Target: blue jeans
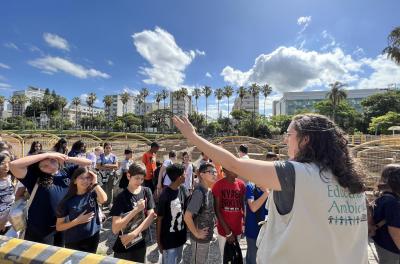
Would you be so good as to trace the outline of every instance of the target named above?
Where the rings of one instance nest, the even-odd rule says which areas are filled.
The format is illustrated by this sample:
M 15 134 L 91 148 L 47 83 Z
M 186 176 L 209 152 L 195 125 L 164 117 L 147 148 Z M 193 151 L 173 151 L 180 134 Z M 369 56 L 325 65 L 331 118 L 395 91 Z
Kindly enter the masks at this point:
M 247 245 L 246 262 L 246 264 L 256 264 L 257 249 L 256 244 L 256 239 L 254 239 L 246 237 Z
M 162 264 L 177 264 L 181 262 L 182 258 L 183 245 L 177 248 L 173 248 L 165 250 L 163 250 L 162 259 Z

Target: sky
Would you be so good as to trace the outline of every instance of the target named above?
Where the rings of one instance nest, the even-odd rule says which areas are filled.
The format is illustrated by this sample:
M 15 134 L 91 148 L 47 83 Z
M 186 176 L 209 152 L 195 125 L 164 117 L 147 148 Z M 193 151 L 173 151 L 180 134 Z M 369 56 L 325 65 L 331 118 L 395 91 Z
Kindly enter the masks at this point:
M 210 86 L 214 89 L 229 85 L 235 87 L 248 86 L 252 83 L 272 85 L 273 92 L 267 100 L 267 113 L 271 113 L 272 100 L 280 99 L 283 92 L 294 91 L 327 90 L 331 82 L 338 81 L 346 83 L 350 89 L 385 88 L 395 83 L 400 84 L 400 67 L 381 54 L 387 43 L 387 36 L 393 28 L 400 25 L 400 21 L 396 11 L 400 9 L 400 0 L 375 1 L 355 0 L 259 0 L 177 1 L 153 0 L 140 1 L 128 0 L 111 1 L 75 0 L 39 1 L 4 0 L 0 4 L 0 94 L 9 97 L 13 91 L 33 86 L 53 90 L 70 100 L 77 95 L 83 99 L 91 92 L 97 93 L 97 105 L 101 106 L 104 95 L 115 94 L 127 91 L 135 95 L 144 86 L 150 90 L 149 102 L 154 94 L 162 89 L 175 90 L 185 86 L 190 90 L 196 87 Z M 208 101 L 210 116 L 217 116 L 217 103 L 213 96 Z M 226 117 L 229 103 L 225 97 L 221 102 L 222 113 Z M 205 113 L 205 98 L 199 100 L 199 110 Z M 264 98 L 260 96 L 260 112 L 263 113 Z M 234 98 L 230 98 L 230 109 L 233 104 Z

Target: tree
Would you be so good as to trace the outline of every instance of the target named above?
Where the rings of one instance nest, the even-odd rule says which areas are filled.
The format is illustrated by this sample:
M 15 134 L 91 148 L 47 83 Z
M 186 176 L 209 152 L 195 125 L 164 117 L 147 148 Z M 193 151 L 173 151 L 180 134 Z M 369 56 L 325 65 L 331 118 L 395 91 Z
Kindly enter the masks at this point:
M 246 96 L 247 91 L 245 87 L 242 86 L 241 85 L 237 91 L 237 93 L 240 99 L 240 108 L 238 109 L 241 109 L 242 105 L 243 98 Z
M 66 107 L 67 103 L 68 103 L 66 98 L 62 96 L 57 96 L 57 101 L 60 108 L 61 115 L 61 119 L 60 128 L 62 131 L 64 128 L 64 108 Z
M 177 100 L 177 104 L 178 108 L 177 110 L 178 114 L 179 114 L 183 115 L 185 111 L 185 109 L 184 109 L 183 113 L 182 111 L 180 111 L 179 103 L 182 99 L 185 100 L 186 96 L 187 98 L 188 93 L 187 89 L 183 87 L 179 90 L 174 92 L 175 93 L 175 97 Z M 185 107 L 185 103 L 184 106 Z
M 140 92 L 141 95 L 143 99 L 144 109 L 143 119 L 144 127 L 143 126 L 144 130 L 144 134 L 146 131 L 145 132 L 146 121 L 145 117 L 146 115 L 146 99 L 148 95 L 149 97 L 149 92 L 147 88 L 142 88 Z
M 157 92 L 155 95 L 155 101 L 157 104 L 157 110 L 160 110 L 160 103 L 163 97 L 163 96 L 162 94 Z
M 336 109 L 338 104 L 343 100 L 347 98 L 347 94 L 342 88 L 346 86 L 348 86 L 347 85 L 338 81 L 335 82 L 330 84 L 329 85 L 331 89 L 327 94 L 327 98 L 331 101 L 333 108 L 331 117 L 334 122 L 336 122 Z
M 49 129 L 50 121 L 51 121 L 50 110 L 51 105 L 54 101 L 54 100 L 53 96 L 51 96 L 49 91 L 46 88 L 47 94 L 46 91 L 42 99 L 42 103 L 45 105 L 46 109 L 46 114 L 49 121 L 47 124 L 47 129 Z
M 79 97 L 75 97 L 72 99 L 72 103 L 75 107 L 75 129 L 79 128 L 78 127 L 78 107 L 81 103 L 81 101 Z
M 259 95 L 260 89 L 259 85 L 255 83 L 253 83 L 249 88 L 249 92 L 253 97 L 253 115 L 252 120 L 255 121 L 255 115 L 256 115 L 255 111 L 256 97 Z M 253 126 L 253 138 L 255 135 L 255 126 Z
M 96 101 L 97 97 L 95 93 L 91 92 L 86 99 L 86 102 L 88 106 L 91 111 L 91 119 L 92 121 L 91 128 L 93 132 L 94 126 L 93 127 L 94 118 L 94 111 L 93 106 L 94 108 L 94 102 Z
M 144 102 L 142 94 L 140 93 L 137 97 L 137 99 L 136 99 L 139 106 L 139 115 L 140 113 L 141 106 L 142 106 Z M 140 116 L 142 116 L 142 127 L 144 130 L 144 114 Z
M 188 115 L 188 118 L 192 124 L 195 124 L 195 129 L 196 127 L 197 131 L 203 131 L 206 125 L 205 115 L 197 112 L 192 112 L 192 113 Z
M 165 89 L 163 89 L 161 93 L 162 94 L 162 98 L 164 103 L 164 111 L 166 108 L 166 99 L 168 98 L 169 94 L 169 92 Z M 166 128 L 166 116 L 164 116 L 163 121 L 164 125 L 162 126 L 163 132 L 162 130 L 163 135 L 165 131 L 164 128 L 165 126 Z
M 199 88 L 195 88 L 192 93 L 192 96 L 194 96 L 196 104 L 196 112 L 198 112 L 198 100 L 199 98 L 202 94 L 202 90 Z
M 356 128 L 359 129 L 359 125 L 361 121 L 361 114 L 356 111 L 347 101 L 343 101 L 334 107 L 332 101 L 328 100 L 317 102 L 314 107 L 318 113 L 323 115 L 328 116 L 333 112 L 335 107 L 336 117 L 336 124 L 342 128 L 345 131 L 350 134 L 352 134 Z
M 125 92 L 121 94 L 121 99 L 120 99 L 123 105 L 123 115 L 127 114 L 127 104 L 130 98 L 130 96 L 128 92 Z
M 29 113 L 31 109 L 33 115 L 34 129 L 36 129 L 37 123 L 37 119 L 36 117 L 38 112 L 42 110 L 42 103 L 40 99 L 36 97 L 33 97 L 31 100 L 30 104 L 27 108 L 25 112 L 27 117 L 29 115 L 30 115 Z
M 391 32 L 388 37 L 388 45 L 383 51 L 384 54 L 387 54 L 388 58 L 389 58 L 395 62 L 395 63 L 400 64 L 400 27 L 395 27 Z
M 373 133 L 377 134 L 377 132 L 385 134 L 390 134 L 393 132 L 388 130 L 389 127 L 394 126 L 399 126 L 400 124 L 400 113 L 398 113 L 390 111 L 384 115 L 378 117 L 374 117 L 369 125 L 369 129 L 368 129 L 371 134 Z
M 105 109 L 107 113 L 107 121 L 110 122 L 111 120 L 111 108 L 113 101 L 113 97 L 110 95 L 106 95 L 105 97 L 104 95 L 103 101 L 105 108 Z M 110 126 L 107 126 L 107 130 L 109 131 Z
M 220 118 L 222 117 L 222 113 L 220 111 L 220 102 L 222 99 L 224 95 L 224 90 L 221 88 L 217 88 L 214 92 L 214 94 L 217 100 L 217 104 L 218 116 Z
M 204 86 L 203 91 L 204 96 L 205 94 L 206 100 L 206 123 L 207 125 L 208 117 L 208 97 L 212 94 L 212 90 L 211 87 L 208 86 Z
M 264 98 L 264 119 L 266 115 L 266 100 L 268 96 L 272 93 L 272 87 L 270 85 L 266 84 L 262 86 L 261 90 L 263 94 Z
M 388 91 L 384 93 L 375 94 L 366 98 L 361 101 L 361 104 L 363 108 L 364 122 L 369 125 L 373 117 L 384 116 L 388 111 L 400 112 L 400 90 L 394 90 L 392 91 Z
M 229 102 L 230 102 L 229 100 L 230 98 L 233 94 L 234 90 L 231 86 L 225 86 L 223 92 L 224 92 L 224 96 L 226 96 L 228 100 L 228 117 L 229 119 L 230 111 Z
M 277 115 L 271 117 L 268 122 L 269 123 L 271 127 L 278 128 L 280 134 L 284 134 L 287 130 L 292 120 L 292 117 L 294 116 L 288 115 Z

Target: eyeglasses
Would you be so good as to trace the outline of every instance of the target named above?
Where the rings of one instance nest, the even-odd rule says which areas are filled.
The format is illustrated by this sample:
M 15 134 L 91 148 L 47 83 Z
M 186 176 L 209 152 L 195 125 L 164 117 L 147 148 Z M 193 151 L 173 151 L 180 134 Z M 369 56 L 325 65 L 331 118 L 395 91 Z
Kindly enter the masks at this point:
M 215 170 L 206 170 L 208 171 L 204 171 L 204 173 L 216 174 L 218 172 Z

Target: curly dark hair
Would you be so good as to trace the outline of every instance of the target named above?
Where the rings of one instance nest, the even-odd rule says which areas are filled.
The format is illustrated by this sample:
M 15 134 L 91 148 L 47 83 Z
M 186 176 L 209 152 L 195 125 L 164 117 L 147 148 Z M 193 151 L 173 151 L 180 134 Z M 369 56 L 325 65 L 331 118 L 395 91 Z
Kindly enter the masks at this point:
M 322 172 L 327 171 L 331 171 L 336 178 L 340 186 L 348 189 L 351 194 L 364 192 L 365 186 L 363 181 L 364 175 L 363 171 L 359 165 L 354 161 L 347 146 L 348 142 L 343 131 L 333 122 L 325 116 L 316 114 L 303 114 L 294 116 L 292 122 L 297 134 L 298 142 L 302 142 L 306 138 L 305 144 L 299 144 L 299 150 L 293 160 L 304 163 L 314 163 L 318 165 L 320 169 L 320 175 L 322 180 L 327 181 L 327 179 L 323 177 Z

